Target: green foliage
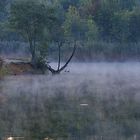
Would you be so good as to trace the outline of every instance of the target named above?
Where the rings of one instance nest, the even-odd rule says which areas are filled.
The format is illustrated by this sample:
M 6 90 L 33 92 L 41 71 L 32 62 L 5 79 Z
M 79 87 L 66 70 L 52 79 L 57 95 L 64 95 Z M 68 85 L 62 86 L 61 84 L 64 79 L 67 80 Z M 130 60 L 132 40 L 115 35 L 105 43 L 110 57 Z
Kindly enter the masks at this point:
M 60 2 L 62 6 L 64 9 L 65 10 L 69 9 L 70 6 L 78 7 L 80 3 L 80 0 L 60 0 Z
M 93 20 L 91 18 L 85 19 L 83 19 L 80 15 L 79 11 L 74 7 L 70 6 L 72 7 L 69 7 L 68 12 L 66 14 L 66 19 L 64 23 L 64 27 L 66 36 L 72 37 L 75 40 L 87 40 L 91 38 L 93 39 L 97 37 L 94 36 L 96 36 L 98 31 L 97 32 L 97 27 Z
M 12 4 L 11 9 L 11 16 L 10 21 L 12 28 L 15 28 L 18 32 L 22 33 L 28 37 L 26 38 L 32 38 L 38 34 L 42 31 L 45 23 L 47 13 L 44 5 L 37 2 L 31 0 L 29 1 L 25 0 L 25 1 L 20 0 L 22 1 L 16 1 Z
M 37 50 L 36 44 L 41 41 L 43 37 L 43 33 L 45 28 L 51 28 L 54 20 L 55 19 L 54 15 L 54 11 L 52 7 L 49 7 L 38 1 L 30 0 L 31 1 L 25 0 L 18 1 L 18 0 L 14 2 L 11 7 L 11 16 L 10 20 L 11 28 L 15 29 L 18 32 L 23 35 L 24 38 L 29 42 L 31 55 L 32 55 L 32 63 L 35 64 L 36 62 L 36 48 Z
M 86 1 L 82 1 L 81 10 L 82 8 L 83 12 L 82 14 L 88 16 L 89 14 L 93 18 L 95 22 L 98 27 L 99 35 L 100 39 L 105 41 L 130 42 L 137 42 L 139 34 L 137 33 L 133 35 L 131 33 L 133 27 L 133 31 L 139 31 L 135 28 L 137 24 L 138 25 L 138 20 L 134 15 L 131 14 L 135 12 L 134 11 L 135 7 L 138 7 L 137 9 L 139 9 L 139 5 L 135 0 L 129 0 L 123 1 L 119 0 L 102 0 L 98 1 L 94 0 L 90 0 Z M 137 21 L 132 22 L 134 21 L 130 20 L 132 21 L 129 21 L 130 16 L 133 20 L 136 19 Z
M 81 21 L 79 13 L 76 8 L 77 7 L 74 7 L 70 6 L 66 15 L 66 19 L 64 25 L 65 30 L 65 34 L 70 37 L 75 37 L 73 38 L 78 37 L 76 38 L 80 37 L 80 32 L 81 26 L 80 22 L 81 23 L 80 19 Z
M 126 11 L 115 13 L 112 21 L 113 24 L 112 33 L 114 40 L 116 40 L 120 42 L 138 42 L 140 38 L 139 28 L 138 24 L 139 26 L 139 21 L 140 13 L 139 8 L 136 8 L 131 11 Z
M 139 27 L 140 23 L 140 12 L 139 7 L 135 8 L 134 7 L 133 11 L 130 12 L 129 23 L 129 34 L 130 32 L 129 40 L 133 42 L 138 42 L 140 39 L 140 34 L 139 29 L 140 31 L 140 25 Z
M 129 23 L 130 13 L 129 11 L 125 11 L 123 12 L 119 12 L 114 14 L 114 16 L 112 20 L 112 34 L 113 38 L 115 41 L 124 42 L 128 42 L 129 34 L 130 34 L 129 29 Z
M 2 67 L 1 69 L 0 67 L 0 81 L 1 79 L 2 78 L 9 73 L 8 72 L 8 71 L 6 67 Z
M 113 14 L 112 10 L 106 6 L 104 6 L 100 8 L 97 13 L 93 18 L 98 26 L 100 37 L 100 39 L 107 41 L 110 41 L 111 39 L 112 24 L 112 20 Z
M 98 41 L 121 43 L 121 44 L 128 43 L 138 43 L 140 40 L 140 34 L 139 30 L 140 18 L 140 4 L 139 0 L 77 0 L 53 0 L 49 1 L 45 0 L 1 0 L 0 3 L 0 21 L 2 21 L 0 24 L 0 37 L 2 41 L 17 40 L 29 42 L 30 46 L 30 50 L 33 59 L 44 50 L 44 53 L 47 53 L 47 48 L 45 44 L 49 47 L 54 46 L 58 46 L 58 43 L 63 42 L 64 46 L 69 46 L 65 43 L 70 41 L 76 40 L 80 43 L 87 44 L 91 44 L 91 42 Z M 114 47 L 109 50 L 106 50 L 106 52 L 112 50 L 120 50 L 120 52 L 124 52 L 123 47 L 115 48 Z M 9 21 L 11 29 L 7 26 L 7 17 L 10 17 Z M 94 43 L 90 46 L 94 47 Z M 100 49 L 98 47 L 97 51 Z
M 101 40 L 109 41 L 126 42 L 128 41 L 137 42 L 139 41 L 139 31 L 138 33 L 139 23 L 139 11 L 135 9 L 139 9 L 139 4 L 138 0 L 128 0 L 124 1 L 120 0 L 90 0 L 86 1 L 80 0 L 74 1 L 76 0 L 60 0 L 62 1 L 54 0 L 49 2 L 44 0 L 38 0 L 36 1 L 32 0 L 26 1 L 20 0 L 22 1 L 14 1 L 12 5 L 11 16 L 11 24 L 13 28 L 14 28 L 27 37 L 27 30 L 31 30 L 30 33 L 32 39 L 34 35 L 38 40 L 44 38 L 49 40 L 50 39 L 57 41 L 64 38 L 64 32 L 68 35 L 72 36 L 78 39 L 87 37 L 93 40 L 95 36 L 100 37 Z M 44 33 L 44 25 L 49 29 L 53 29 L 48 33 L 42 35 L 42 30 Z M 55 17 L 57 17 L 57 22 L 54 23 L 54 20 L 50 21 L 48 17 L 52 19 L 54 18 L 54 11 L 49 7 L 53 7 L 55 10 Z M 5 1 L 1 1 L 1 5 L 5 5 Z M 85 34 L 86 31 L 91 33 L 86 33 L 87 35 L 86 37 Z M 94 25 L 88 25 L 92 23 Z M 35 33 L 33 32 L 35 28 Z M 89 36 L 93 36 L 93 38 L 91 37 Z M 64 21 L 64 26 L 63 24 Z
M 42 74 L 45 74 L 46 70 L 46 60 L 44 56 L 40 56 L 40 54 L 36 59 L 36 69 L 41 70 Z M 46 57 L 46 54 L 45 55 Z
M 5 10 L 7 2 L 7 0 L 1 0 L 0 3 L 0 12 L 6 11 Z
M 98 28 L 96 24 L 93 19 L 89 18 L 88 20 L 87 18 L 87 22 L 86 20 L 87 24 L 86 22 L 88 30 L 86 34 L 86 39 L 87 37 L 89 41 L 92 40 L 97 40 L 98 38 Z

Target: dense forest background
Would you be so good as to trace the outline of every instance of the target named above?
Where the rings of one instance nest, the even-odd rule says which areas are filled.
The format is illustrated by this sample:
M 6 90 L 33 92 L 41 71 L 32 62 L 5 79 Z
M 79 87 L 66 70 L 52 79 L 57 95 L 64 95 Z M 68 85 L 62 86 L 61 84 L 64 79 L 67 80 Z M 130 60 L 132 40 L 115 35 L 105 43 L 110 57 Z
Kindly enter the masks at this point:
M 28 47 L 27 38 L 23 35 L 23 31 L 24 27 L 28 26 L 26 21 L 21 25 L 19 21 L 17 26 L 15 20 L 13 26 L 13 19 L 20 18 L 22 10 L 16 13 L 16 6 L 20 7 L 20 6 L 26 11 L 22 15 L 31 21 L 35 20 L 31 17 L 35 15 L 41 16 L 37 23 L 38 29 L 36 29 L 36 38 L 38 45 L 42 52 L 47 48 L 48 55 L 55 59 L 58 48 L 55 44 L 63 40 L 69 40 L 73 38 L 78 41 L 78 46 L 77 53 L 75 56 L 75 60 L 125 60 L 129 59 L 134 60 L 139 60 L 140 48 L 139 40 L 140 40 L 140 0 L 124 0 L 126 1 L 118 0 L 54 0 L 30 0 L 26 1 L 18 0 L 0 0 L 0 49 L 2 54 L 8 54 L 13 52 L 19 54 L 29 54 Z M 57 18 L 57 22 L 47 21 L 48 18 L 44 16 L 44 20 L 41 19 L 43 14 L 43 9 L 39 8 L 39 4 L 44 6 L 51 10 L 52 14 L 51 16 Z M 70 45 L 65 43 L 62 48 L 64 58 L 68 54 L 71 49 L 72 43 Z M 34 10 L 36 10 L 35 14 L 29 15 Z M 35 7 L 35 2 L 38 6 Z M 24 9 L 24 5 L 26 8 L 28 9 Z M 45 28 L 41 27 L 45 25 Z M 34 5 L 32 4 L 29 3 L 34 3 Z M 49 13 L 45 15 L 49 15 Z M 69 39 L 65 39 L 69 37 Z

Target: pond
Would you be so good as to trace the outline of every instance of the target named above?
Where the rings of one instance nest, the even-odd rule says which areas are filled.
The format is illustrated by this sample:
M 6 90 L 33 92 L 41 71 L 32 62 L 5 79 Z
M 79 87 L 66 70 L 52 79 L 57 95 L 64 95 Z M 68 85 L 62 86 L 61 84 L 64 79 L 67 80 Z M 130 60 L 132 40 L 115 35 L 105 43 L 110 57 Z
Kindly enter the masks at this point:
M 61 138 L 67 140 L 88 140 L 93 139 L 116 140 L 120 139 L 127 140 L 139 139 L 140 125 L 140 93 L 140 64 L 135 62 L 136 63 L 71 63 L 64 72 L 59 75 L 52 76 L 51 74 L 43 75 L 24 75 L 8 76 L 0 81 L 0 131 L 1 137 L 9 136 L 20 137 L 24 137 L 28 140 L 42 139 L 46 138 L 57 139 Z M 55 67 L 57 63 L 52 63 L 53 67 Z
M 34 94 L 39 93 L 45 93 L 50 95 L 54 94 L 55 90 L 62 89 L 64 89 L 66 95 L 67 94 L 79 94 L 74 92 L 84 86 L 90 91 L 89 92 L 95 91 L 99 94 L 131 94 L 136 96 L 137 97 L 139 96 L 140 88 L 139 84 L 140 82 L 140 63 L 136 62 L 126 63 L 105 63 L 101 62 L 103 63 L 72 63 L 68 66 L 64 72 L 59 75 L 52 76 L 51 74 L 43 75 L 31 75 L 9 76 L 5 77 L 3 81 L 1 81 L 2 92 L 6 94 L 11 94 L 23 92 L 26 93 L 30 92 Z M 53 63 L 52 66 L 55 67 L 57 63 Z

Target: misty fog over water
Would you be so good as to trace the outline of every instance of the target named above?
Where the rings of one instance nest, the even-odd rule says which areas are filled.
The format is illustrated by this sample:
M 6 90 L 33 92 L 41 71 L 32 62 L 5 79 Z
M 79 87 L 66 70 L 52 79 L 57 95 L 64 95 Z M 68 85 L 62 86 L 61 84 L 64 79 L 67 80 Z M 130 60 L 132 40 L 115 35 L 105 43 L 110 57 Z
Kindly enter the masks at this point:
M 15 136 L 22 136 L 28 139 L 34 140 L 34 137 L 39 137 L 41 140 L 45 137 L 55 138 L 55 137 L 67 140 L 92 140 L 97 138 L 107 140 L 135 140 L 139 140 L 140 124 L 139 116 L 140 114 L 139 104 L 140 98 L 140 63 L 136 62 L 118 63 L 108 63 L 103 62 L 99 63 L 71 63 L 64 72 L 58 75 L 53 75 L 49 74 L 43 75 L 25 75 L 5 76 L 3 80 L 0 81 L 0 98 L 1 102 L 0 110 L 1 132 L 2 136 L 12 135 Z M 51 65 L 56 68 L 56 62 Z M 34 129 L 37 135 L 33 132 Z
M 71 63 L 64 72 L 59 75 L 52 76 L 51 74 L 47 75 L 31 75 L 9 76 L 5 77 L 3 81 L 1 81 L 2 88 L 1 92 L 5 94 L 24 93 L 42 94 L 53 95 L 56 91 L 61 90 L 63 90 L 65 94 L 80 94 L 80 90 L 88 90 L 84 92 L 97 93 L 95 94 L 106 96 L 112 94 L 119 96 L 117 95 L 129 95 L 127 94 L 137 97 L 139 97 L 140 93 L 140 85 L 139 87 L 140 79 L 140 63 L 136 62 L 116 63 L 108 63 L 103 62 L 99 63 Z M 53 67 L 55 67 L 56 63 L 52 63 Z

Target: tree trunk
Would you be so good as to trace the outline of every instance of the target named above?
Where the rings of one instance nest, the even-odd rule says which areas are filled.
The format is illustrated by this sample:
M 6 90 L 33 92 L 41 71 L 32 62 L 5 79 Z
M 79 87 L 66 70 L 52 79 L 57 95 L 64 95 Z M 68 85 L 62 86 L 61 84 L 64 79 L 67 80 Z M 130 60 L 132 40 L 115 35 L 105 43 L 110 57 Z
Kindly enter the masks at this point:
M 0 69 L 1 69 L 3 65 L 3 61 L 0 57 Z
M 31 63 L 35 68 L 36 64 L 36 55 L 35 52 L 36 54 L 35 45 L 35 40 L 36 42 L 35 34 L 33 37 L 32 34 L 30 31 L 31 30 L 27 28 L 26 33 L 27 31 L 28 40 L 30 49 L 31 57 Z
M 49 71 L 54 75 L 56 74 L 60 74 L 68 65 L 72 59 L 76 51 L 77 45 L 76 44 L 76 40 L 74 43 L 74 47 L 71 55 L 64 65 L 61 67 L 60 68 L 61 58 L 60 60 L 61 48 L 60 50 L 61 46 L 60 46 L 61 45 L 63 44 L 60 44 L 59 46 L 59 56 L 58 65 L 58 69 L 56 70 L 54 69 L 49 65 L 46 66 Z
M 36 57 L 34 52 L 30 55 L 32 55 L 31 62 L 31 63 L 35 68 L 36 64 Z
M 31 63 L 34 67 L 36 64 L 36 60 L 35 47 L 33 42 L 31 41 L 29 42 L 30 46 L 31 58 Z

